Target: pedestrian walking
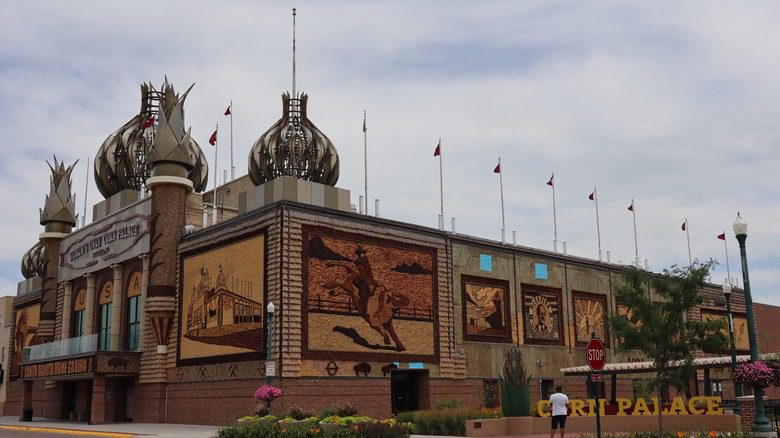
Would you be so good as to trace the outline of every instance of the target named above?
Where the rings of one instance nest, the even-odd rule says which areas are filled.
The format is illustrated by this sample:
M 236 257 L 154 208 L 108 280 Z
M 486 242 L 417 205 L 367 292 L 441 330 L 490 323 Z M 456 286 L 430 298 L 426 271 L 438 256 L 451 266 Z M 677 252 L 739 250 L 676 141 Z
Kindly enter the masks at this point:
M 565 425 L 568 413 L 569 398 L 562 391 L 562 386 L 556 386 L 555 390 L 556 392 L 550 396 L 549 400 L 552 406 L 552 417 L 550 438 L 554 438 L 555 432 L 558 427 L 560 427 L 560 438 L 564 438 L 565 430 Z

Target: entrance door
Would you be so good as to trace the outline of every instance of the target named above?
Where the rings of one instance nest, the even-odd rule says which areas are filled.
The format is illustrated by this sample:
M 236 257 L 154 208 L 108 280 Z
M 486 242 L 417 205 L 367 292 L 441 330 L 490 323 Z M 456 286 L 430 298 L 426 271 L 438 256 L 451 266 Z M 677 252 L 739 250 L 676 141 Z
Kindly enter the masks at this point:
M 60 419 L 68 421 L 77 421 L 76 394 L 76 382 L 72 381 L 60 382 L 61 388 L 61 401 L 62 399 Z
M 421 406 L 420 398 L 421 394 L 421 384 L 427 371 L 407 370 L 392 370 L 391 375 L 391 385 L 392 411 L 394 414 L 399 412 L 419 410 Z

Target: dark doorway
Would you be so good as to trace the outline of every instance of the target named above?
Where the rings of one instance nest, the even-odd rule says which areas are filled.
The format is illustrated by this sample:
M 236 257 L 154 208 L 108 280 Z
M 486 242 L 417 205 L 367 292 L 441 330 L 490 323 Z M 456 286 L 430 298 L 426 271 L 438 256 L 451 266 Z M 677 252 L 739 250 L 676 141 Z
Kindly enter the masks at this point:
M 61 388 L 61 398 L 62 402 L 61 407 L 60 419 L 68 421 L 75 421 L 78 419 L 76 405 L 76 382 L 72 381 L 64 381 L 60 382 Z
M 400 412 L 420 410 L 428 407 L 427 392 L 427 378 L 428 374 L 427 370 L 393 370 L 391 373 L 391 387 L 392 409 L 393 415 Z

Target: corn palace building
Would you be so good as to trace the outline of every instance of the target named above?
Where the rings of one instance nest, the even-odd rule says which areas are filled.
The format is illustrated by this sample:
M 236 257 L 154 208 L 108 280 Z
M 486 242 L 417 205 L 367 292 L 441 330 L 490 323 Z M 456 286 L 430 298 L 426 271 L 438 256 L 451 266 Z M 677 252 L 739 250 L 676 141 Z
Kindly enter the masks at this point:
M 254 411 L 254 390 L 269 379 L 285 394 L 274 403 L 274 412 L 298 405 L 317 411 L 342 400 L 354 403 L 362 414 L 387 417 L 398 411 L 432 408 L 441 400 L 459 400 L 472 407 L 500 405 L 498 380 L 506 349 L 518 345 L 533 376 L 532 399 L 546 398 L 555 384 L 563 384 L 571 397 L 586 397 L 585 379 L 576 367 L 585 364 L 585 346 L 593 331 L 604 341 L 613 371 L 599 389 L 604 397 L 631 397 L 643 357 L 638 353 L 617 354 L 605 321 L 608 314 L 626 314 L 613 292 L 621 277 L 619 265 L 477 238 L 358 213 L 350 207 L 350 192 L 337 187 L 339 160 L 334 144 L 307 118 L 307 94 L 282 95 L 282 117 L 253 144 L 248 162 L 248 174 L 204 193 L 209 171 L 204 153 L 186 128 L 183 109 L 188 91 L 179 95 L 167 81 L 159 90 L 142 84 L 140 111 L 103 142 L 94 161 L 95 184 L 106 199 L 93 207 L 93 222 L 77 229 L 70 166 L 56 160 L 50 166 L 51 187 L 40 214 L 41 235 L 22 260 L 22 280 L 13 304 L 8 393 L 4 414 L 99 423 L 120 421 L 223 424 Z M 716 358 L 701 367 L 691 393 L 735 397 L 727 362 Z M 688 318 L 726 318 L 724 298 L 719 286 L 709 285 L 701 292 L 705 301 Z M 739 354 L 748 351 L 744 296 L 735 290 L 733 304 Z M 699 352 L 701 357 L 720 356 L 719 352 Z

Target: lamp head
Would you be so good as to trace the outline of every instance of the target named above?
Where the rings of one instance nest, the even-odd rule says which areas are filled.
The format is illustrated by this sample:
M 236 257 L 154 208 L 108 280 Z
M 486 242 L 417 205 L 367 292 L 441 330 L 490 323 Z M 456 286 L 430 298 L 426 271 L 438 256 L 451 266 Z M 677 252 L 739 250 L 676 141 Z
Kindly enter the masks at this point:
M 738 211 L 737 217 L 733 224 L 734 233 L 738 236 L 743 235 L 747 235 L 748 225 L 746 221 L 742 217 Z
M 269 314 L 273 314 L 275 311 L 275 307 L 273 303 L 271 302 L 269 302 L 267 306 L 267 311 Z
M 722 288 L 723 293 L 726 298 L 730 297 L 730 296 L 732 292 L 732 287 L 728 279 L 723 283 Z

